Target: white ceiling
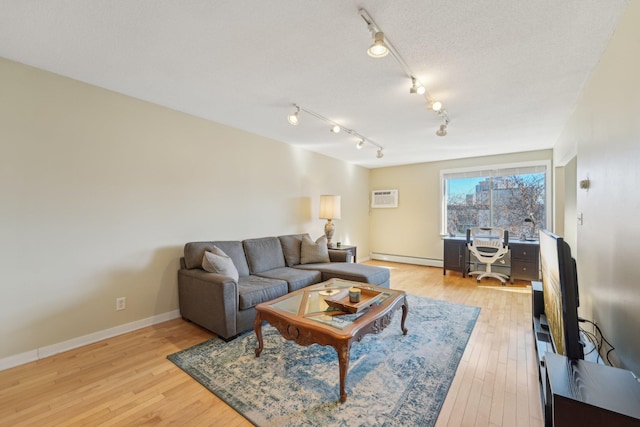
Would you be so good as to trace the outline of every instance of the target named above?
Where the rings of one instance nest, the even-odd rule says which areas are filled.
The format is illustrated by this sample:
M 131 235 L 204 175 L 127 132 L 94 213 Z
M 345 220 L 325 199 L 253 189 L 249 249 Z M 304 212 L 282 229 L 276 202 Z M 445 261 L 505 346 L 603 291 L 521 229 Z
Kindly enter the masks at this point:
M 320 153 L 369 168 L 551 148 L 561 132 L 627 6 L 627 0 L 396 0 L 321 0 L 225 0 L 0 0 L 0 56 Z M 435 136 L 440 120 L 420 95 L 409 95 L 410 80 L 391 55 L 379 60 L 367 57 L 366 50 L 373 40 L 358 10 L 364 6 L 432 96 L 443 102 L 451 121 L 446 137 Z M 354 136 L 330 133 L 325 123 L 303 112 L 299 126 L 290 126 L 287 119 L 294 102 L 360 133 L 384 147 L 384 157 L 377 160 L 373 144 L 356 151 Z

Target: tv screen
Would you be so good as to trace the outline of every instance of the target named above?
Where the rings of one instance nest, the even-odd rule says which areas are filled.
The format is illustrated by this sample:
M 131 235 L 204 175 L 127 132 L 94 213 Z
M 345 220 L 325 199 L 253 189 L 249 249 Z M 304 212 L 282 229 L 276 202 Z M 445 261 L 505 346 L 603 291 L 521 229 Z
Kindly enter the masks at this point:
M 579 303 L 577 274 L 575 262 L 571 255 L 570 247 L 562 238 L 546 230 L 540 230 L 540 251 L 543 289 L 544 309 L 553 345 L 556 352 L 574 360 L 584 358 L 583 347 L 580 336 L 577 311 Z

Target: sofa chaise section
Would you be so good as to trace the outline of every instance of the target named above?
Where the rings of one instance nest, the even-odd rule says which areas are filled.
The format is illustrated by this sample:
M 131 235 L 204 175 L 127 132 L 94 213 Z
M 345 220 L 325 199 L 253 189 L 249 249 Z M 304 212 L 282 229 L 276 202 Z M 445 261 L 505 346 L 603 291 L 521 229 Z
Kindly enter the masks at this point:
M 322 264 L 310 264 L 298 265 L 294 268 L 306 270 L 316 270 L 321 273 L 322 277 L 321 281 L 326 281 L 333 278 L 353 281 L 367 283 L 378 286 L 390 288 L 390 273 L 388 269 L 362 264 L 348 263 L 324 263 Z
M 328 249 L 331 262 L 325 263 L 319 263 L 301 264 L 302 258 L 302 240 L 303 236 L 309 236 L 302 234 L 295 235 L 279 236 L 285 259 L 287 266 L 302 270 L 315 271 L 321 273 L 321 281 L 326 281 L 333 278 L 361 282 L 389 288 L 390 286 L 390 273 L 388 269 L 362 264 L 350 263 L 351 258 L 347 252 Z M 335 262 L 339 256 L 341 262 Z

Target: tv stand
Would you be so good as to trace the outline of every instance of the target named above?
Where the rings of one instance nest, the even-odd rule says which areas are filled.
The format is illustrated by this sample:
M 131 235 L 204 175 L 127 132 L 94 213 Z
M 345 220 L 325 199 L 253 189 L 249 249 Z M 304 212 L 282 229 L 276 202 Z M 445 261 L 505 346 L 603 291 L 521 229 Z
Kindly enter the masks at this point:
M 564 356 L 555 353 L 548 330 L 544 325 L 546 321 L 542 291 L 542 283 L 532 281 L 532 324 L 539 372 L 540 392 L 545 425 L 558 427 L 569 426 L 640 426 L 640 381 L 629 371 L 582 360 L 570 360 Z

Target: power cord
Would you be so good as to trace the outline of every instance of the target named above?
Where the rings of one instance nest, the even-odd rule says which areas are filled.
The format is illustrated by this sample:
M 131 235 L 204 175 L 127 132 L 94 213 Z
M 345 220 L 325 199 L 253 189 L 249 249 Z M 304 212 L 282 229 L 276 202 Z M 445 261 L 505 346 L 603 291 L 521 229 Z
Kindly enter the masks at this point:
M 602 348 L 603 347 L 602 342 L 606 343 L 610 349 L 606 353 L 605 357 L 607 362 L 610 366 L 614 366 L 613 365 L 609 357 L 610 354 L 615 348 L 604 336 L 601 330 L 598 325 L 594 322 L 588 319 L 580 318 L 579 316 L 578 321 L 582 323 L 588 323 L 594 326 L 596 330 L 597 334 L 596 335 L 581 328 L 580 329 L 594 345 L 598 351 L 598 357 L 600 357 Z M 599 339 L 597 333 L 600 337 Z
M 582 328 L 579 328 L 580 330 L 589 341 L 592 345 L 592 348 L 584 355 L 586 356 L 590 354 L 595 350 L 597 350 L 596 363 L 601 359 L 600 351 L 601 347 L 601 344 L 593 333 Z

